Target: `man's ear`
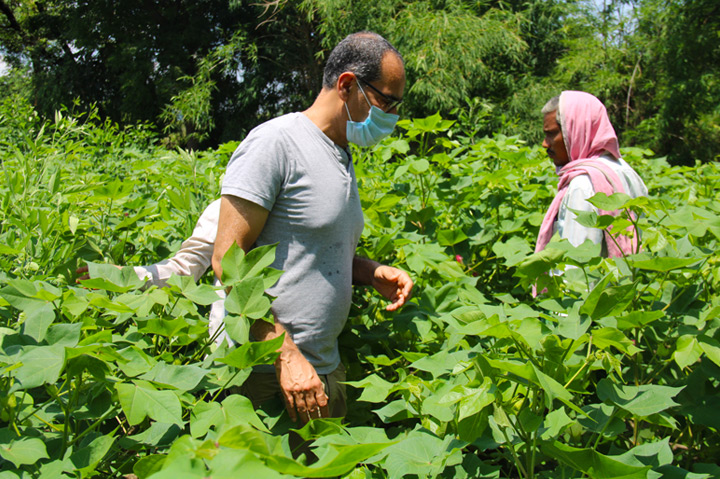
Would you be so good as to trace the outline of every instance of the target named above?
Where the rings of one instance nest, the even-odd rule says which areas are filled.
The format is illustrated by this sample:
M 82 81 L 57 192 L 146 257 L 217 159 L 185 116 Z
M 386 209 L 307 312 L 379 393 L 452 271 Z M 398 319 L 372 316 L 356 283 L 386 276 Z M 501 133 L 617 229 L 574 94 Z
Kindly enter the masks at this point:
M 336 85 L 336 90 L 339 97 L 345 103 L 348 99 L 353 85 L 356 81 L 356 77 L 354 73 L 350 72 L 343 72 L 338 78 Z

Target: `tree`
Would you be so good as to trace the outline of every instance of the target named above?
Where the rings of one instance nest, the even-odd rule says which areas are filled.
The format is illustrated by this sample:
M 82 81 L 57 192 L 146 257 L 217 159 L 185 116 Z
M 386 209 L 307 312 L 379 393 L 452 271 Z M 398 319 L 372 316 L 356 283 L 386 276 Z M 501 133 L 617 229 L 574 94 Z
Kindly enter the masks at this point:
M 211 134 L 213 140 L 236 138 L 260 120 L 310 97 L 312 90 L 308 87 L 318 76 L 307 73 L 316 71 L 312 41 L 304 41 L 302 49 L 284 47 L 284 40 L 291 35 L 309 36 L 307 24 L 292 25 L 293 12 L 271 11 L 255 4 L 215 0 L 138 2 L 134 0 L 66 1 L 33 2 L 21 1 L 10 3 L 0 0 L 1 50 L 13 65 L 30 65 L 36 106 L 42 114 L 49 115 L 62 105 L 71 105 L 76 97 L 84 107 L 95 104 L 102 115 L 124 122 L 165 120 L 164 125 L 175 131 L 185 130 L 185 139 L 195 143 Z

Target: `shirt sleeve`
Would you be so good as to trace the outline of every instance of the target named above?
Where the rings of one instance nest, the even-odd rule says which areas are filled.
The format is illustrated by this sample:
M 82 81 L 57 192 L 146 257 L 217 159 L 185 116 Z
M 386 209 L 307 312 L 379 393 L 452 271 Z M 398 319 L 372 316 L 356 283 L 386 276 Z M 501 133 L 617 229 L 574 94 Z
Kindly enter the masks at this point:
M 577 215 L 569 209 L 572 209 L 577 211 L 596 212 L 599 210 L 586 200 L 595 194 L 591 181 L 587 175 L 580 175 L 571 181 L 558 213 L 557 231 L 560 237 L 567 240 L 576 247 L 582 244 L 586 239 L 590 239 L 593 243 L 598 244 L 603 241 L 603 233 L 601 229 L 587 227 L 580 224 L 576 221 Z
M 284 131 L 270 122 L 255 128 L 242 142 L 233 154 L 228 164 L 222 187 L 222 195 L 230 195 L 244 199 L 259 205 L 270 212 L 285 182 L 287 165 L 284 144 Z
M 137 275 L 151 284 L 160 287 L 166 286 L 168 280 L 172 274 L 183 276 L 192 276 L 196 282 L 203 276 L 211 264 L 218 223 L 220 206 L 220 200 L 216 200 L 207 207 L 200 217 L 190 238 L 183 242 L 180 249 L 173 257 L 151 265 L 134 268 Z

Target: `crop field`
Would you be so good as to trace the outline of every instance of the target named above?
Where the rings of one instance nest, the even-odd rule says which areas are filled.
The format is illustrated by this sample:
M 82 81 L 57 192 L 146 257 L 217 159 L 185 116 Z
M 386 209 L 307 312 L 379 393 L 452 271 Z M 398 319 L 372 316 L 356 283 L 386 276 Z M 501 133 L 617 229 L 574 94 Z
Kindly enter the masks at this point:
M 623 155 L 648 183 L 649 198 L 597 195 L 592 201 L 602 209 L 635 212 L 642 237 L 640 252 L 620 259 L 601 259 L 599 246 L 554 242 L 540 254 L 533 253 L 539 224 L 555 192 L 556 175 L 543 149 L 512 136 L 474 137 L 472 125 L 435 117 L 401 120 L 393 136 L 372 149 L 355 150 L 355 164 L 366 223 L 358 254 L 408 270 L 416 283 L 412 301 L 396 313 L 385 312 L 385 301 L 372 290 L 356 287 L 350 316 L 339 343 L 348 374 L 349 414 L 344 420 L 316 419 L 297 432 L 309 442 L 316 461 L 292 457 L 288 431 L 296 426 L 276 409 L 253 410 L 249 400 L 235 392 L 254 365 L 273 362 L 278 342 L 249 343 L 249 322 L 268 317 L 272 299 L 263 292 L 281 274 L 267 267 L 274 258 L 273 248 L 229 252 L 224 282 L 234 287 L 227 303 L 226 331 L 240 346 L 219 348 L 208 334 L 207 310 L 216 297 L 211 270 L 197 285 L 190 277 L 173 277 L 168 288 L 145 287 L 132 270 L 108 265 L 147 265 L 169 257 L 191 232 L 202 210 L 218 196 L 225 166 L 237 142 L 206 151 L 166 150 L 147 126 L 121 128 L 92 112 L 59 112 L 51 122 L 41 122 L 27 103 L 5 99 L 0 124 L 0 479 L 115 477 L 148 479 L 211 478 L 342 477 L 356 479 L 443 478 L 641 478 L 694 479 L 720 477 L 720 192 L 720 169 L 716 163 L 676 168 L 646 149 L 623 149 Z M 617 218 L 585 214 L 580 221 L 622 232 L 634 216 L 624 214 Z M 93 278 L 78 285 L 76 269 L 88 263 Z M 532 297 L 532 285 L 545 293 Z

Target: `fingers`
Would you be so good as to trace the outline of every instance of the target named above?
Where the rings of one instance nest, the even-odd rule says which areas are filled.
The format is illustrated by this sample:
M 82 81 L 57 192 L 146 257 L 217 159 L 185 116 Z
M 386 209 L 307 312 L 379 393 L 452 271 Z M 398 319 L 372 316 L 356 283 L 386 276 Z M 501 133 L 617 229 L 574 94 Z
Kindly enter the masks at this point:
M 296 405 L 295 400 L 293 394 L 286 392 L 288 391 L 283 391 L 283 398 L 289 415 L 292 421 L 295 422 L 297 421 L 296 409 Z
M 404 305 L 407 301 L 410 298 L 413 286 L 413 282 L 409 275 L 405 272 L 396 268 L 389 268 L 392 269 L 385 274 L 386 279 L 394 283 L 396 287 L 390 299 L 392 303 L 386 307 L 386 311 L 395 311 Z
M 310 420 L 328 416 L 328 400 L 321 383 L 319 391 L 316 389 L 305 393 L 304 398 L 305 411 L 302 411 L 299 407 L 300 416 L 304 424 Z
M 329 417 L 329 401 L 327 396 L 321 383 L 320 382 L 319 391 L 315 388 L 309 390 L 291 391 L 284 391 L 283 397 L 285 402 L 286 408 L 292 421 L 296 423 L 299 418 L 303 424 L 307 423 L 309 420 L 324 417 Z
M 76 278 L 76 283 L 80 283 L 80 281 L 86 280 L 90 279 L 90 276 L 88 272 L 88 267 L 86 266 L 82 266 L 78 268 L 77 268 L 75 272 L 77 275 L 81 275 Z

